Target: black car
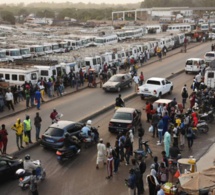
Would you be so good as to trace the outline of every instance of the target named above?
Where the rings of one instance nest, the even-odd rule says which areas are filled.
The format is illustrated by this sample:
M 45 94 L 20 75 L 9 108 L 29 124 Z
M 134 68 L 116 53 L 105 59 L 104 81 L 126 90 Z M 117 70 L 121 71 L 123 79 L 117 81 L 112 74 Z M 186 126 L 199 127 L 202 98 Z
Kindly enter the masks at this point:
M 109 91 L 116 91 L 120 92 L 122 88 L 127 87 L 131 87 L 132 85 L 132 78 L 130 74 L 115 74 L 117 75 L 113 75 L 105 84 L 104 82 L 103 88 L 106 92 Z
M 58 123 L 55 123 L 49 126 L 48 128 L 42 136 L 41 145 L 44 147 L 52 149 L 57 149 L 63 147 L 65 136 L 64 136 L 67 131 L 71 136 L 75 136 L 79 137 L 80 132 L 84 124 L 82 123 L 70 121 L 58 121 Z
M 0 156 L 0 183 L 6 181 L 10 179 L 12 179 L 16 178 L 16 177 L 15 173 L 18 169 L 23 168 L 23 160 L 21 159 L 15 159 L 12 157 L 7 155 L 5 156 Z
M 109 131 L 112 133 L 126 132 L 130 130 L 131 128 L 134 132 L 135 130 L 141 122 L 141 112 L 139 109 L 122 107 L 117 109 L 109 123 Z

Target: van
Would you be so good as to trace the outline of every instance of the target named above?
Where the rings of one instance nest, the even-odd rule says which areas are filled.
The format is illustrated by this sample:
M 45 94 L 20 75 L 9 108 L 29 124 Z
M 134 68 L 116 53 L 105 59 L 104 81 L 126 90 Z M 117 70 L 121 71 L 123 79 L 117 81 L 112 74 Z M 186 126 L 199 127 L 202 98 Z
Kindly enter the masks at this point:
M 214 60 L 215 60 L 215 51 L 212 51 L 205 53 L 204 58 L 205 62 L 208 63 Z
M 100 56 L 96 56 L 92 57 L 85 57 L 84 59 L 86 67 L 86 71 L 88 71 L 89 68 L 95 69 L 96 73 L 98 73 L 100 68 L 102 64 L 102 61 Z
M 23 59 L 31 58 L 32 54 L 31 56 L 30 48 L 20 48 L 20 54 L 22 55 Z
M 7 65 L 8 66 L 0 66 L 0 78 L 6 79 L 5 80 L 5 81 L 10 83 L 10 85 L 23 85 L 26 80 L 27 82 L 31 81 L 32 85 L 34 86 L 37 84 L 39 71 L 38 70 L 37 68 L 22 66 L 14 66 L 16 65 L 11 66 Z
M 0 62 L 9 62 L 9 60 L 6 56 L 6 50 L 0 50 Z
M 77 63 L 75 62 L 71 62 L 73 63 L 60 63 L 61 69 L 64 74 L 67 75 L 71 72 L 72 69 L 74 73 L 79 72 L 79 68 Z
M 39 79 L 43 78 L 47 78 L 45 79 L 48 80 L 50 78 L 54 75 L 55 78 L 57 78 L 58 74 L 57 76 L 57 71 L 55 66 L 50 66 L 46 65 L 48 66 L 39 65 L 35 65 L 33 66 L 39 70 Z
M 43 45 L 30 45 L 32 46 L 28 46 L 30 47 L 30 51 L 33 57 L 37 57 L 46 55 L 45 51 L 44 53 Z
M 44 43 L 43 46 L 43 51 L 44 51 L 46 55 L 53 54 L 54 54 L 54 50 L 53 52 L 51 43 Z
M 200 58 L 189 58 L 191 59 L 187 59 L 185 66 L 185 71 L 186 73 L 191 72 L 193 72 L 198 73 L 201 69 L 206 67 L 206 64 L 204 60 Z
M 204 77 L 204 81 L 205 85 L 207 85 L 208 88 L 215 88 L 215 60 L 214 60 L 210 62 L 209 63 L 209 67 L 206 68 Z
M 6 53 L 7 59 L 8 57 L 10 61 L 23 59 L 22 55 L 20 53 L 20 49 L 16 48 L 18 49 L 6 49 Z

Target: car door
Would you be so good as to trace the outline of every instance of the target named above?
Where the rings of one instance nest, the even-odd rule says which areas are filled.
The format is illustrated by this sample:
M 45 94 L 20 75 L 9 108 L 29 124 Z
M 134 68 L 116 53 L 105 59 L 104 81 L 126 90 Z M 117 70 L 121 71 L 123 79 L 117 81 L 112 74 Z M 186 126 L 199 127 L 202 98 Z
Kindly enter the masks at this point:
M 7 161 L 5 160 L 0 160 L 0 179 L 1 181 L 3 177 L 3 180 L 5 180 L 9 179 L 12 173 L 11 170 L 12 170 Z

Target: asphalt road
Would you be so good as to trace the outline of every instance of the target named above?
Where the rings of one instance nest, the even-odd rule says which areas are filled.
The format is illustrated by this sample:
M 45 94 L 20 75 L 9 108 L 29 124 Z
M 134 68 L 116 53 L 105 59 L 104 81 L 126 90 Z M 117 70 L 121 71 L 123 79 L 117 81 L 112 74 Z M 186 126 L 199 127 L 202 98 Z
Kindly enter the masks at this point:
M 56 108 L 59 112 L 64 114 L 63 120 L 69 120 L 78 121 L 85 117 L 90 115 L 96 111 L 104 108 L 108 106 L 112 103 L 114 103 L 117 93 L 105 93 L 102 89 L 98 88 L 92 89 L 87 89 L 78 93 L 63 97 L 51 102 L 45 104 L 41 106 L 40 114 L 43 120 L 42 124 L 42 128 L 41 132 L 44 132 L 48 126 L 51 122 L 49 116 L 53 109 Z M 174 74 L 179 71 L 183 69 L 185 64 L 186 59 L 193 57 L 202 57 L 210 48 L 211 42 L 205 43 L 190 50 L 186 53 L 180 53 L 169 58 L 164 59 L 162 62 L 157 62 L 144 67 L 138 70 L 138 72 L 143 71 L 145 79 L 149 78 L 153 76 L 163 77 L 167 77 L 172 74 Z M 15 142 L 15 132 L 9 129 L 16 122 L 17 118 L 25 119 L 26 114 L 28 114 L 32 120 L 35 116 L 36 108 L 35 109 L 25 110 L 25 111 L 14 116 L 8 117 L 0 121 L 5 124 L 9 132 L 9 137 L 7 153 L 11 153 L 17 150 Z M 124 97 L 134 92 L 134 87 L 130 88 L 127 88 L 121 92 L 122 96 Z M 33 140 L 35 140 L 35 128 L 33 128 L 32 133 Z
M 111 194 L 116 195 L 122 195 L 127 194 L 127 189 L 124 184 L 124 180 L 128 175 L 128 171 L 130 167 L 123 164 L 120 165 L 119 173 L 110 180 L 106 180 L 106 169 L 101 165 L 99 170 L 95 170 L 96 156 L 96 147 L 92 147 L 81 152 L 75 159 L 68 161 L 62 165 L 58 164 L 55 153 L 52 151 L 46 150 L 41 147 L 34 147 L 27 152 L 31 154 L 33 159 L 40 159 L 42 162 L 47 172 L 47 179 L 39 185 L 39 190 L 40 194 L 55 195 L 107 195 Z M 199 159 L 207 150 L 212 143 L 214 143 L 215 132 L 212 127 L 207 135 L 201 135 L 194 143 L 193 151 L 188 151 L 187 146 L 182 153 L 182 156 L 187 157 L 191 155 Z M 108 141 L 113 145 L 115 139 L 115 135 L 108 133 L 108 123 L 113 114 L 112 110 L 104 113 L 93 119 L 93 123 L 95 126 L 100 125 L 100 134 L 106 143 Z M 177 101 L 181 102 L 180 91 L 185 82 L 189 86 L 191 83 L 193 75 L 187 75 L 183 73 L 172 79 L 174 83 L 174 89 L 172 95 L 167 95 L 163 98 L 171 98 L 176 97 Z M 149 140 L 150 146 L 154 154 L 161 158 L 160 154 L 163 149 L 163 146 L 156 146 L 157 139 L 151 137 L 151 134 L 147 131 L 149 124 L 145 122 L 146 120 L 145 112 L 143 111 L 142 118 L 142 122 L 146 131 L 144 138 L 145 140 Z M 7 195 L 5 194 L 15 195 L 28 194 L 27 190 L 24 192 L 19 189 L 17 185 L 19 181 L 15 180 L 0 185 L 0 191 L 1 195 Z M 126 107 L 143 108 L 145 105 L 145 101 L 142 101 L 138 96 L 126 102 Z M 145 176 L 149 171 L 149 167 L 152 162 L 151 158 L 146 159 L 147 169 Z M 90 94 L 89 89 L 83 92 L 82 96 L 86 97 L 85 93 Z M 43 115 L 44 120 L 49 124 L 48 116 Z M 65 113 L 67 111 L 61 108 L 65 115 L 64 119 L 69 119 Z M 137 148 L 137 135 L 135 135 L 135 148 Z M 17 157 L 23 158 L 25 154 L 23 153 Z M 111 101 L 115 97 L 112 93 Z M 106 96 L 110 98 L 111 93 Z M 76 94 L 80 97 L 81 94 Z M 64 100 L 62 104 L 66 102 Z M 127 92 L 126 90 L 123 95 Z M 148 194 L 147 190 L 146 194 Z

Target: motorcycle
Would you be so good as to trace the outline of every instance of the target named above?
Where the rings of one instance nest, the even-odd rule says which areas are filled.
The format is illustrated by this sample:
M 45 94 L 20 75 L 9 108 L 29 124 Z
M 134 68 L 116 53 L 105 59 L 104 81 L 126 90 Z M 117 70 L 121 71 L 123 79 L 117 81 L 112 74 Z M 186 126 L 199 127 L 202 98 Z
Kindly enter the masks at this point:
M 205 122 L 207 121 L 202 121 L 200 120 L 197 125 L 196 127 L 192 127 L 192 129 L 195 135 L 195 137 L 200 133 L 204 133 L 205 134 L 209 131 L 209 127 L 207 123 Z
M 16 171 L 16 175 L 17 175 L 19 179 L 19 183 L 18 186 L 23 190 L 27 189 L 30 185 L 31 176 L 32 174 L 23 169 L 19 169 Z M 46 172 L 41 165 L 41 161 L 40 160 L 36 160 L 32 162 L 39 167 L 36 168 L 36 176 L 38 181 L 42 181 L 44 180 L 46 176 Z
M 123 99 L 123 104 L 122 102 L 121 106 L 116 106 L 116 104 L 114 110 L 115 108 L 115 112 L 118 108 L 123 107 L 125 107 L 125 104 Z
M 148 144 L 149 141 L 141 141 L 139 144 L 139 149 L 138 149 L 134 151 L 135 157 L 135 158 L 137 161 L 139 156 L 146 158 L 147 158 L 148 155 L 152 156 L 150 157 L 153 158 L 152 150 L 150 148 Z M 145 151 L 142 146 L 143 144 L 145 148 Z
M 62 162 L 67 160 L 80 153 L 80 149 L 79 148 L 77 152 L 74 152 L 74 150 L 68 148 L 62 147 L 64 148 L 61 148 L 56 151 L 57 159 L 59 163 L 63 163 Z
M 94 140 L 93 138 L 90 134 L 90 136 L 86 136 L 83 134 L 81 132 L 79 136 L 81 141 L 83 143 L 83 147 L 86 148 L 88 148 L 93 145 L 98 143 L 99 139 L 99 134 L 98 130 L 99 126 L 97 128 L 95 127 L 91 127 L 91 131 L 94 135 Z
M 212 123 L 214 120 L 213 112 L 211 109 L 208 113 L 200 114 L 199 115 L 200 120 L 204 120 L 209 123 Z

